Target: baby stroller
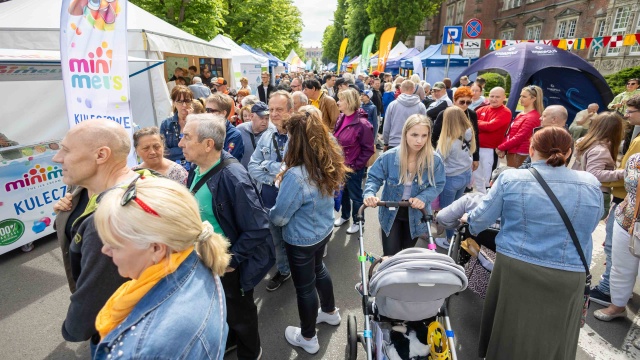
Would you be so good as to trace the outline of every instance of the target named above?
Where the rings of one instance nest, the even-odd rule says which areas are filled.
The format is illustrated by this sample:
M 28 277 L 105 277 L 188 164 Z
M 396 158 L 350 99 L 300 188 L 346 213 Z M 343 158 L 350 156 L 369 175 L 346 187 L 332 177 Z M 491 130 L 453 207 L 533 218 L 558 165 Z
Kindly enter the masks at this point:
M 468 224 L 464 223 L 457 228 L 449 247 L 448 251 L 448 255 L 454 259 L 455 263 L 464 267 L 466 275 L 468 279 L 468 287 L 475 293 L 484 299 L 485 297 L 490 275 L 493 269 L 496 255 L 496 250 L 495 239 L 500 229 L 499 219 L 496 224 L 474 236 L 470 232 Z M 469 239 L 473 240 L 476 243 L 470 243 Z
M 381 360 L 389 358 L 383 350 L 392 328 L 394 323 L 401 323 L 412 321 L 430 325 L 425 337 L 429 337 L 430 355 L 429 359 L 443 359 L 456 360 L 454 334 L 450 324 L 445 299 L 452 295 L 467 288 L 467 280 L 463 268 L 455 263 L 451 257 L 434 251 L 436 247 L 431 234 L 430 226 L 427 226 L 429 239 L 428 249 L 418 248 L 406 249 L 385 260 L 377 259 L 371 266 L 367 275 L 365 265 L 367 258 L 364 250 L 363 225 L 365 205 L 359 209 L 358 218 L 360 224 L 359 241 L 359 257 L 362 282 L 360 287 L 356 286 L 362 296 L 362 304 L 365 321 L 363 331 L 357 331 L 357 321 L 355 315 L 350 314 L 347 319 L 348 338 L 347 345 L 348 359 L 356 359 L 358 342 L 363 345 L 367 355 L 367 360 Z M 377 206 L 383 206 L 391 208 L 408 207 L 410 203 L 406 202 L 378 202 Z M 424 208 L 422 221 L 430 224 L 432 217 Z

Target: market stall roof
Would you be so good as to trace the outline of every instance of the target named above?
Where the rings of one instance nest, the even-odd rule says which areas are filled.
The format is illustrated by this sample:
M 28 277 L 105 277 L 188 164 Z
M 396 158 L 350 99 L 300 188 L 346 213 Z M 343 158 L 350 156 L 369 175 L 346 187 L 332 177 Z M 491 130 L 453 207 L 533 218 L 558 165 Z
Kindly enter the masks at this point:
M 300 58 L 296 52 L 292 49 L 289 54 L 287 58 L 286 57 L 285 62 L 291 65 L 292 69 L 293 70 L 295 71 L 297 69 L 293 69 L 293 67 L 297 68 L 304 69 L 308 67 Z
M 60 39 L 59 35 L 62 0 L 17 0 L 0 3 L 0 43 L 3 47 L 17 49 L 59 50 Z M 197 56 L 220 58 L 231 58 L 231 53 L 229 48 L 213 45 L 170 24 L 156 17 L 128 1 L 127 10 L 128 47 L 130 51 L 143 51 L 147 50 Z
M 401 64 L 402 60 L 409 59 L 419 54 L 421 52 L 415 48 L 409 48 L 394 58 L 390 58 L 387 60 L 386 67 L 389 68 L 399 68 Z
M 232 57 L 232 59 L 241 58 L 242 62 L 258 63 L 266 66 L 269 59 L 268 58 L 250 51 L 234 42 L 232 39 L 221 34 L 219 34 L 214 38 L 209 43 L 216 46 L 225 47 L 230 49 Z
M 266 57 L 269 61 L 269 66 L 284 66 L 287 64 L 281 60 L 280 60 L 271 54 L 267 53 L 260 49 L 255 49 L 245 43 L 244 42 L 241 46 L 242 48 L 260 56 Z

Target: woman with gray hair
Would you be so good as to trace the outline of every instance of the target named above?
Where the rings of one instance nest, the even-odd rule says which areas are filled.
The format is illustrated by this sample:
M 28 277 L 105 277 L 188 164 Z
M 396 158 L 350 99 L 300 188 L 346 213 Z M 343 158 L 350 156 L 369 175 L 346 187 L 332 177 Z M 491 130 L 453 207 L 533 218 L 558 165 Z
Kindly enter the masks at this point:
M 188 173 L 183 166 L 164 157 L 165 153 L 165 139 L 156 126 L 152 127 L 147 127 L 136 131 L 133 135 L 134 146 L 136 153 L 142 160 L 141 164 L 133 168 L 133 170 L 144 168 L 151 169 L 172 180 L 176 181 L 181 184 L 186 185 Z

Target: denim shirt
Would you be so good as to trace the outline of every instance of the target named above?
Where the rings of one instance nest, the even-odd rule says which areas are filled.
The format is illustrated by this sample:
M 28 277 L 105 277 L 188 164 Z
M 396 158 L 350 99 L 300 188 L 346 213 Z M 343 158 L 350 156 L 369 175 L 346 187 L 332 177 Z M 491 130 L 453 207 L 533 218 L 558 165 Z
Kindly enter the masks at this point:
M 286 152 L 286 146 L 288 139 L 288 134 L 280 135 L 275 128 L 268 128 L 262 135 L 256 144 L 256 148 L 252 155 L 248 165 L 248 171 L 252 178 L 255 182 L 259 192 L 261 191 L 262 184 L 273 185 L 275 178 L 281 171 L 282 162 L 277 162 L 277 155 L 274 149 L 272 137 L 276 132 L 276 139 L 283 159 Z
M 283 227 L 283 238 L 288 244 L 300 246 L 310 246 L 318 243 L 328 236 L 333 231 L 334 213 L 334 199 L 332 195 L 328 196 L 321 194 L 320 190 L 312 183 L 305 168 L 301 166 L 296 166 L 288 170 L 285 174 L 280 185 L 280 189 L 286 189 L 286 191 L 279 191 L 274 207 L 270 210 L 269 216 L 272 223 L 277 226 Z
M 194 250 L 180 265 L 176 271 L 159 281 L 136 305 L 124 321 L 102 339 L 98 345 L 94 358 L 99 360 L 116 358 L 139 359 L 223 359 L 228 329 L 226 322 L 226 307 L 224 291 L 219 277 L 214 275 L 199 259 Z
M 480 205 L 470 212 L 468 219 L 471 233 L 477 234 L 494 223 L 496 219 L 501 218 L 501 229 L 496 238 L 497 252 L 515 259 L 539 266 L 574 272 L 584 272 L 584 267 L 567 229 L 562 219 L 548 196 L 528 169 L 515 169 L 506 171 L 500 175 L 488 193 L 484 196 Z M 588 264 L 591 260 L 593 244 L 591 236 L 603 214 L 603 197 L 598 180 L 591 173 L 572 170 L 564 166 L 552 167 L 540 160 L 531 164 L 540 173 L 562 205 L 574 228 Z
M 363 198 L 367 198 L 376 195 L 380 187 L 385 184 L 381 197 L 381 201 L 401 201 L 404 190 L 404 184 L 400 184 L 400 170 L 399 147 L 396 147 L 383 153 L 375 162 L 369 170 Z M 422 175 L 422 185 L 418 184 L 417 175 L 413 180 L 411 198 L 417 198 L 424 202 L 428 212 L 431 212 L 430 203 L 441 193 L 446 181 L 445 169 L 442 159 L 438 154 L 434 152 L 434 184 L 430 184 L 427 170 Z M 409 208 L 409 217 L 411 237 L 415 238 L 427 232 L 428 223 L 421 223 L 422 213 L 418 210 Z M 398 211 L 384 207 L 379 207 L 379 221 L 383 230 L 388 236 Z
M 177 111 L 175 114 L 169 117 L 162 122 L 160 128 L 160 134 L 164 135 L 165 141 L 165 146 L 167 153 L 166 157 L 174 162 L 184 160 L 183 150 L 178 145 L 180 138 L 181 133 L 178 121 L 178 116 Z

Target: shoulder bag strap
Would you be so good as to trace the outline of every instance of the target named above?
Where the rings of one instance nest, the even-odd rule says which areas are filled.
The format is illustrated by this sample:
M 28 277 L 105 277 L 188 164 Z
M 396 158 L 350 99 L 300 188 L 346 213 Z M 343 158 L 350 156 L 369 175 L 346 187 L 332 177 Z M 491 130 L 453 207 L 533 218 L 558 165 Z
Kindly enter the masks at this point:
M 235 158 L 227 158 L 212 169 L 203 177 L 199 180 L 190 192 L 195 195 L 202 186 L 212 177 L 224 168 L 229 165 L 233 163 L 239 163 Z
M 567 228 L 581 259 L 586 272 L 587 280 L 590 283 L 591 276 L 587 262 L 577 236 L 571 223 L 565 211 L 560 203 L 548 185 L 539 173 L 535 168 L 531 167 L 529 170 L 540 184 L 547 194 L 556 208 L 564 222 Z
M 254 150 L 256 149 L 256 145 L 255 136 L 252 131 L 252 129 L 249 129 L 249 133 Z
M 276 138 L 277 134 L 277 130 L 272 133 L 272 140 L 274 148 L 275 153 L 276 151 L 277 160 L 278 162 L 282 162 L 282 158 Z
M 633 235 L 634 224 L 638 221 L 638 218 L 640 210 L 640 196 L 639 198 L 640 192 L 640 180 L 636 188 L 636 194 L 634 212 L 634 221 L 629 230 L 630 234 Z

